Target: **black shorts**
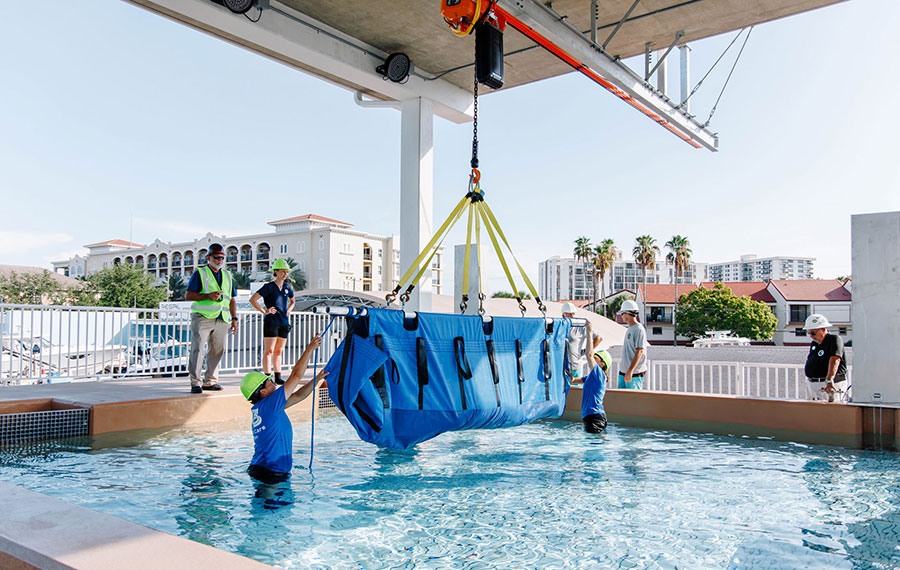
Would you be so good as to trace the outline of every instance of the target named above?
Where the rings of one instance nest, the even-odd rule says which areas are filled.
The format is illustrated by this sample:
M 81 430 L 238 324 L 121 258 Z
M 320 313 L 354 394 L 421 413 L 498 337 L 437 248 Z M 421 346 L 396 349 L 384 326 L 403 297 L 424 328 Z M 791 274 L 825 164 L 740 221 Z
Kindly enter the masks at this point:
M 276 323 L 271 323 L 264 320 L 263 335 L 266 338 L 278 337 L 286 339 L 291 328 L 291 325 L 280 325 Z
M 583 422 L 585 431 L 589 433 L 600 433 L 604 431 L 607 425 L 607 419 L 605 414 L 591 414 L 584 417 Z
M 275 472 L 261 465 L 250 465 L 247 470 L 248 474 L 252 477 L 266 484 L 273 484 L 285 481 L 290 477 L 290 473 Z

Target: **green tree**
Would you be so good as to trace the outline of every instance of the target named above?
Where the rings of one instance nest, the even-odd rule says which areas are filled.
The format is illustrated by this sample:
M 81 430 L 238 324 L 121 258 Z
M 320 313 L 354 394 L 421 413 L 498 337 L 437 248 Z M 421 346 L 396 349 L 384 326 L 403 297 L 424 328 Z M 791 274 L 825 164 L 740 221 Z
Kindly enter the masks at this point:
M 596 282 L 598 277 L 601 285 L 601 296 L 604 300 L 603 305 L 605 307 L 605 277 L 606 273 L 612 266 L 615 260 L 616 250 L 613 239 L 605 239 L 593 249 L 593 266 L 595 273 L 595 277 L 594 282 Z M 596 285 L 595 288 L 594 311 L 598 312 L 596 306 Z M 606 313 L 604 308 L 603 314 Z
M 777 318 L 766 303 L 754 301 L 746 296 L 739 297 L 721 283 L 716 283 L 712 289 L 700 288 L 682 296 L 679 301 L 680 305 L 678 322 L 676 326 L 676 334 L 694 339 L 704 335 L 708 330 L 730 330 L 734 333 L 755 340 L 768 340 L 774 333 L 777 326 Z
M 69 288 L 63 286 L 54 279 L 49 271 L 44 270 L 37 273 L 18 273 L 14 271 L 4 276 L 0 276 L 0 297 L 5 303 L 22 304 L 59 304 L 68 303 L 72 297 L 77 295 L 77 287 Z
M 88 278 L 89 288 L 100 295 L 96 303 L 100 306 L 154 308 L 158 307 L 159 303 L 165 301 L 168 295 L 167 288 L 154 285 L 152 276 L 144 272 L 142 268 L 126 264 L 118 264 L 99 271 Z
M 675 305 L 673 309 L 673 326 L 677 324 L 676 316 L 678 307 L 678 284 L 679 280 L 688 268 L 690 259 L 692 252 L 690 248 L 689 240 L 685 237 L 679 235 L 675 235 L 664 245 L 669 251 L 666 256 L 667 262 L 675 267 Z M 677 347 L 677 334 L 673 342 Z
M 250 289 L 251 285 L 251 272 L 247 269 L 242 269 L 241 271 L 232 273 L 233 282 L 236 289 Z
M 660 254 L 660 250 L 656 243 L 656 239 L 648 235 L 644 235 L 636 238 L 636 244 L 633 249 L 632 253 L 636 263 L 642 270 L 642 276 L 644 300 L 642 304 L 642 312 L 646 314 L 646 273 L 648 268 L 654 268 L 657 256 Z M 646 319 L 646 315 L 641 315 L 642 322 Z
M 493 298 L 515 298 L 517 296 L 507 291 L 497 291 L 490 296 Z M 530 294 L 523 291 L 518 291 L 518 297 L 524 300 L 528 300 L 532 298 Z
M 606 317 L 614 320 L 616 316 L 616 313 L 620 310 L 622 305 L 625 300 L 634 300 L 635 298 L 633 295 L 624 294 L 616 297 L 611 300 L 608 304 L 605 309 L 605 315 Z
M 585 236 L 582 236 L 575 239 L 575 246 L 573 250 L 573 254 L 576 260 L 582 262 L 583 275 L 587 275 L 587 262 L 591 259 L 592 251 L 592 246 L 589 238 Z M 577 295 L 572 294 L 577 298 Z
M 185 296 L 187 285 L 180 274 L 172 274 L 168 280 L 168 289 L 170 293 L 170 299 L 173 301 L 181 301 L 185 300 Z

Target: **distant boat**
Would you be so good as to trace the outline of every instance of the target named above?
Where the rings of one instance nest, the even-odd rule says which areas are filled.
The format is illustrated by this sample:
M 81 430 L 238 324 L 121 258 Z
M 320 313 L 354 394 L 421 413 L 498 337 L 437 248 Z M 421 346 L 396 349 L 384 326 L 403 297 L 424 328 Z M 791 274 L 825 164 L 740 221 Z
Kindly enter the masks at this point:
M 710 348 L 720 346 L 750 346 L 750 339 L 742 337 L 736 337 L 730 336 L 732 331 L 727 330 L 721 331 L 706 331 L 706 337 L 699 338 L 693 341 L 693 348 Z

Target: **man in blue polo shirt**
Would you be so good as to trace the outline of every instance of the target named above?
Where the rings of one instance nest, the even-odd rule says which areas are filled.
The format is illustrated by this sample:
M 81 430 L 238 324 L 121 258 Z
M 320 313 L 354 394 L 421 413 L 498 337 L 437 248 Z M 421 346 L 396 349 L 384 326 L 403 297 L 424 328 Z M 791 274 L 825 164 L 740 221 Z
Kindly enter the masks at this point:
M 224 353 L 228 330 L 234 335 L 237 329 L 236 300 L 236 291 L 231 273 L 224 266 L 224 248 L 219 243 L 214 243 L 209 246 L 207 254 L 207 264 L 199 267 L 192 275 L 185 296 L 186 300 L 192 301 L 191 338 L 191 347 L 189 359 L 189 371 L 191 386 L 191 393 L 200 393 L 204 390 L 222 390 L 217 381 L 218 366 Z M 207 365 L 206 373 L 201 379 L 202 351 L 207 342 L 209 347 L 206 359 Z
M 313 379 L 300 386 L 300 382 L 306 371 L 310 359 L 321 344 L 321 336 L 316 335 L 298 359 L 283 386 L 277 386 L 273 381 L 271 375 L 256 371 L 245 375 L 241 383 L 241 391 L 252 405 L 251 411 L 252 419 L 251 427 L 254 440 L 254 454 L 247 472 L 256 479 L 269 484 L 283 481 L 290 477 L 292 466 L 292 424 L 284 409 L 307 399 L 328 374 L 323 370 Z

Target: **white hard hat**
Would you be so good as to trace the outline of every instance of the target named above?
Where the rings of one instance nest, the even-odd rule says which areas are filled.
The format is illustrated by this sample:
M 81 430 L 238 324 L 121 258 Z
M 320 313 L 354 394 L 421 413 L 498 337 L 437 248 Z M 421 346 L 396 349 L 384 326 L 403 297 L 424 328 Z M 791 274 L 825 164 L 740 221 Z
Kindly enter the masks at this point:
M 565 314 L 566 313 L 574 313 L 576 312 L 576 308 L 574 304 L 570 302 L 567 302 L 563 304 L 561 309 L 561 313 Z
M 635 300 L 627 299 L 622 304 L 620 309 L 617 314 L 621 314 L 631 312 L 638 313 L 639 309 L 638 305 Z
M 808 316 L 805 322 L 805 330 L 820 329 L 824 329 L 832 326 L 826 317 L 820 314 L 813 314 Z

